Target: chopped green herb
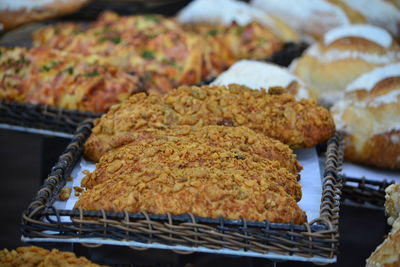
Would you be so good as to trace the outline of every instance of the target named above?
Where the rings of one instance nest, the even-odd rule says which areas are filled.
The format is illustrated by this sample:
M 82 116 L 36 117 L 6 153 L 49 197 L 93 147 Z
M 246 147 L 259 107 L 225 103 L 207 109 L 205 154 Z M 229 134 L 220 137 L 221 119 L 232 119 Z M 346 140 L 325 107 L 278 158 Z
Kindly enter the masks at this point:
M 20 68 L 16 68 L 15 71 L 16 75 L 17 74 L 19 73 L 21 69 Z
M 237 29 L 236 30 L 238 35 L 239 35 L 243 34 L 244 30 L 244 27 L 242 26 L 237 26 Z
M 85 74 L 85 77 L 94 77 L 100 75 L 100 74 L 97 69 L 94 70 Z
M 145 58 L 148 59 L 153 59 L 154 57 L 154 53 L 150 51 L 146 50 L 144 51 L 143 51 L 141 55 Z
M 164 64 L 174 66 L 176 65 L 176 63 L 175 59 L 171 58 L 173 59 L 163 59 L 162 62 Z
M 46 71 L 47 72 L 49 71 L 56 66 L 59 62 L 57 60 L 53 60 L 51 61 L 46 64 L 42 66 L 42 71 Z M 25 62 L 25 60 L 26 59 L 22 58 L 24 61 L 22 62 Z
M 215 36 L 218 34 L 218 30 L 216 29 L 211 29 L 208 31 L 208 35 Z
M 116 37 L 102 37 L 101 36 L 100 41 L 110 41 L 116 44 L 119 44 L 121 42 L 121 38 L 118 36 Z
M 152 15 L 144 15 L 144 18 L 150 21 L 152 21 L 156 23 L 159 23 L 160 22 L 158 18 L 156 16 Z
M 64 70 L 64 71 L 70 74 L 71 75 L 72 75 L 74 70 L 72 66 L 69 67 Z

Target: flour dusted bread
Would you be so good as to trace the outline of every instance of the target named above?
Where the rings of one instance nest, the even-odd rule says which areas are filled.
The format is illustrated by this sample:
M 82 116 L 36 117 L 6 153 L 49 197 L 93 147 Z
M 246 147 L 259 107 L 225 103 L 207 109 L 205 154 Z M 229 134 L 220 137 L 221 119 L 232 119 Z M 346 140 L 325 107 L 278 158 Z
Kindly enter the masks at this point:
M 303 98 L 308 99 L 314 99 L 315 95 L 312 89 L 306 86 L 302 81 L 292 74 L 285 68 L 269 63 L 262 62 L 254 60 L 241 60 L 234 64 L 226 71 L 216 78 L 216 80 L 212 82 L 212 85 L 222 86 L 226 86 L 230 84 L 236 84 L 243 85 L 252 89 L 259 89 L 263 88 L 267 90 L 272 87 L 281 87 L 287 90 L 287 92 L 295 96 L 299 100 Z
M 247 25 L 253 22 L 259 23 L 270 30 L 284 41 L 297 41 L 298 39 L 297 34 L 284 22 L 271 14 L 267 13 L 244 2 L 233 0 L 222 0 L 218 1 L 210 0 L 195 0 L 181 10 L 177 17 L 179 23 L 184 24 L 207 25 L 218 25 L 229 26 L 234 23 L 243 26 Z
M 395 63 L 374 70 L 368 73 L 363 74 L 353 82 L 347 86 L 345 95 L 333 106 L 331 110 L 338 130 L 345 132 L 346 136 L 346 142 L 345 159 L 360 163 L 368 164 L 383 168 L 400 169 L 400 63 Z
M 360 23 L 365 23 L 365 17 L 353 9 L 343 2 L 335 0 L 299 0 L 294 2 L 290 0 L 252 0 L 251 4 L 256 7 L 261 9 L 277 17 L 285 22 L 296 31 L 301 39 L 308 41 L 320 40 L 324 33 L 334 28 L 349 24 Z
M 366 19 L 368 23 L 377 26 L 384 28 L 397 38 L 400 38 L 400 12 L 399 7 L 396 7 L 395 2 L 397 1 L 389 0 L 339 0 L 346 4 L 356 11 L 362 14 Z M 396 4 L 399 4 L 398 0 Z
M 290 66 L 293 73 L 308 85 L 318 91 L 320 101 L 324 104 L 332 104 L 339 98 L 346 86 L 360 75 L 374 69 L 400 60 L 400 49 L 398 44 L 386 30 L 377 27 L 368 25 L 352 25 L 334 29 L 326 33 L 322 41 L 312 45 L 299 59 Z
M 18 26 L 22 25 L 26 23 L 33 22 L 56 17 L 57 16 L 73 12 L 77 10 L 85 4 L 91 0 L 13 0 L 11 1 L 0 1 L 0 29 L 9 30 Z

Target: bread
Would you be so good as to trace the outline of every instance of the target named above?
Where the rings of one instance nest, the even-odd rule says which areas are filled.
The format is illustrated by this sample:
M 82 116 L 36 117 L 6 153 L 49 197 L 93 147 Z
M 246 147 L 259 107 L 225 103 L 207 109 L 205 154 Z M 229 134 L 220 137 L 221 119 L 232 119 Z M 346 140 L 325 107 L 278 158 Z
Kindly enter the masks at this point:
M 389 186 L 385 189 L 386 194 L 385 197 L 386 198 L 385 205 L 385 212 L 388 217 L 388 224 L 393 226 L 396 220 L 400 222 L 399 220 L 400 216 L 400 183 L 396 183 L 398 184 L 393 184 Z M 393 227 L 398 227 L 398 225 L 397 225 Z
M 399 8 L 392 2 L 396 1 L 376 0 L 339 0 L 345 3 L 353 9 L 362 14 L 366 19 L 368 23 L 385 29 L 398 39 L 400 38 L 400 12 Z
M 302 56 L 289 67 L 292 72 L 309 86 L 315 89 L 319 95 L 319 99 L 322 104 L 331 105 L 337 100 L 343 92 L 346 86 L 360 75 L 372 70 L 377 67 L 383 66 L 400 60 L 400 48 L 398 44 L 387 31 L 370 25 L 353 25 L 334 29 L 328 32 L 324 36 L 324 40 L 310 46 Z
M 395 267 L 400 266 L 400 230 L 398 230 L 389 234 L 382 244 L 380 244 L 367 260 L 366 263 L 366 267 Z
M 85 56 L 77 54 L 69 54 L 64 51 L 46 48 L 39 48 L 27 49 L 18 47 L 12 48 L 0 47 L 0 95 L 0 99 L 6 99 L 11 101 L 24 102 L 61 107 L 68 109 L 76 109 L 95 112 L 104 112 L 112 105 L 120 102 L 138 91 L 142 91 L 138 77 L 121 71 L 115 67 L 105 64 L 102 58 L 95 56 Z
M 272 15 L 251 6 L 247 3 L 234 0 L 223 0 L 219 1 L 207 0 L 195 0 L 190 3 L 178 13 L 177 18 L 178 22 L 184 25 L 222 25 L 228 27 L 235 23 L 240 26 L 244 26 L 250 24 L 251 22 L 255 22 L 259 23 L 273 32 L 277 35 L 284 41 L 297 41 L 298 39 L 297 34 L 284 22 Z
M 285 68 L 269 63 L 261 62 L 253 60 L 241 60 L 234 64 L 230 68 L 215 79 L 211 84 L 218 86 L 226 86 L 230 84 L 238 84 L 254 89 L 260 89 L 262 88 L 267 89 L 271 87 L 281 87 L 287 89 L 284 91 L 295 96 L 298 101 L 303 98 L 308 99 L 314 99 L 316 98 L 313 90 L 305 85 L 303 82 L 292 74 Z
M 400 184 L 393 184 L 385 189 L 386 194 L 385 209 L 386 214 L 389 215 L 388 222 L 392 227 L 391 231 L 388 236 L 381 245 L 380 244 L 367 260 L 366 265 L 368 267 L 393 267 L 400 266 Z
M 42 20 L 56 17 L 65 14 L 73 12 L 77 10 L 90 1 L 90 0 L 17 0 L 13 0 L 11 1 L 1 1 L 0 6 L 0 30 L 9 30 L 18 26 L 28 23 Z
M 334 28 L 352 23 L 362 23 L 366 20 L 360 14 L 351 9 L 347 6 L 343 9 L 334 3 L 338 1 L 312 0 L 299 0 L 294 3 L 290 0 L 252 0 L 251 3 L 255 7 L 272 14 L 282 20 L 294 29 L 302 40 L 312 42 L 315 40 L 321 40 L 324 33 Z M 345 3 L 340 5 L 344 7 Z
M 100 265 L 93 263 L 84 257 L 77 257 L 74 253 L 70 252 L 62 252 L 57 249 L 52 249 L 51 251 L 35 246 L 28 246 L 24 247 L 19 247 L 15 250 L 10 251 L 7 249 L 0 250 L 0 266 L 19 266 L 32 267 L 36 266 L 40 267 L 51 266 L 88 267 L 100 267 Z
M 212 125 L 245 126 L 257 132 L 279 140 L 293 148 L 311 147 L 330 138 L 334 133 L 334 123 L 330 114 L 326 109 L 316 106 L 315 102 L 303 99 L 297 102 L 290 94 L 267 94 L 265 90 L 252 90 L 244 86 L 230 85 L 229 87 L 207 86 L 182 86 L 162 96 L 138 94 L 134 95 L 120 105 L 113 106 L 110 111 L 97 120 L 91 134 L 98 135 L 99 146 L 108 147 L 114 137 L 120 132 L 128 132 L 140 129 L 149 129 L 153 128 L 166 129 L 181 125 L 200 126 Z
M 375 69 L 362 75 L 346 87 L 346 92 L 342 97 L 331 109 L 337 129 L 344 132 L 346 140 L 345 158 L 350 161 L 377 166 L 378 167 L 394 169 L 400 169 L 400 122 L 399 118 L 400 110 L 400 63 L 396 63 Z

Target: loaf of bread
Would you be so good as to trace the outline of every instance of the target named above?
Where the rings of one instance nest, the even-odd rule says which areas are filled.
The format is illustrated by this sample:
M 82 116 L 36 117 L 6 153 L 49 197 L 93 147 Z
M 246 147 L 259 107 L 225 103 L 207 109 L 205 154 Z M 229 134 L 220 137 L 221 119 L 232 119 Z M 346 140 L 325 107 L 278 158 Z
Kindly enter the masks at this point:
M 334 118 L 337 130 L 342 131 L 346 134 L 346 140 L 345 159 L 360 163 L 373 165 L 378 167 L 394 169 L 400 169 L 400 63 L 394 63 L 374 70 L 364 74 L 347 86 L 346 92 L 340 100 L 335 103 L 331 110 Z
M 354 23 L 365 23 L 365 19 L 363 15 L 349 7 L 346 3 L 335 0 L 299 0 L 294 3 L 290 0 L 252 0 L 251 4 L 256 7 L 269 13 L 284 21 L 294 29 L 302 40 L 310 42 L 317 40 L 321 40 L 324 33 L 334 28 Z
M 400 183 L 396 183 L 389 186 L 385 189 L 386 194 L 385 197 L 386 198 L 385 205 L 385 212 L 388 217 L 388 224 L 394 226 L 392 227 L 397 227 L 400 225 L 395 225 L 396 220 L 400 222 L 399 220 L 398 220 L 400 216 Z
M 65 14 L 73 12 L 77 10 L 90 1 L 91 0 L 14 0 L 10 1 L 0 1 L 0 30 L 9 30 L 18 26 L 28 23 L 56 17 Z
M 216 80 L 212 82 L 212 85 L 222 86 L 226 86 L 230 84 L 237 84 L 245 86 L 252 89 L 259 89 L 263 88 L 265 89 L 273 87 L 280 87 L 286 89 L 285 92 L 289 93 L 295 96 L 298 101 L 303 98 L 308 99 L 315 99 L 316 97 L 314 91 L 308 87 L 299 79 L 289 72 L 286 68 L 275 65 L 271 63 L 267 63 L 253 60 L 241 60 L 234 64 L 226 71 L 216 78 Z
M 354 10 L 362 14 L 366 19 L 368 23 L 385 29 L 398 39 L 400 36 L 400 12 L 399 7 L 396 7 L 395 2 L 397 1 L 389 0 L 339 0 L 341 1 L 349 6 Z
M 297 41 L 298 39 L 297 34 L 284 22 L 271 14 L 260 10 L 252 6 L 245 2 L 234 0 L 222 0 L 218 1 L 210 0 L 195 0 L 181 10 L 177 16 L 178 22 L 185 25 L 189 24 L 194 25 L 218 25 L 229 26 L 234 23 L 238 25 L 243 26 L 250 24 L 252 22 L 256 22 L 266 27 L 279 37 L 284 41 Z
M 309 86 L 315 89 L 319 95 L 319 99 L 321 103 L 329 105 L 338 100 L 346 87 L 350 83 L 360 75 L 372 70 L 377 67 L 383 66 L 400 60 L 400 48 L 398 44 L 386 30 L 368 25 L 353 25 L 336 28 L 326 33 L 323 40 L 309 47 L 303 55 L 289 67 L 292 72 Z

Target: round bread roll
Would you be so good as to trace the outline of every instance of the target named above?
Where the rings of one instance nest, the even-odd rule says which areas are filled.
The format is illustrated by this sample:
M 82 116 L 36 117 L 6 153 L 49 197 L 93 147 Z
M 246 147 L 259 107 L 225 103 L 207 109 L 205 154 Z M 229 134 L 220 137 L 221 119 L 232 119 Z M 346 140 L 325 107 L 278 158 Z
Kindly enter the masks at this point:
M 13 0 L 11 1 L 0 1 L 0 30 L 9 30 L 18 26 L 28 23 L 56 17 L 57 16 L 73 12 L 77 10 L 91 0 Z
M 252 22 L 257 22 L 266 27 L 284 41 L 298 41 L 297 34 L 284 22 L 279 19 L 244 2 L 233 0 L 221 0 L 217 1 L 213 0 L 195 0 L 180 11 L 177 17 L 180 24 L 194 24 L 217 25 L 229 26 L 234 23 L 243 26 L 250 24 Z
M 340 96 L 347 85 L 360 75 L 372 70 L 377 67 L 383 66 L 400 60 L 400 48 L 398 44 L 387 31 L 377 27 L 368 25 L 352 25 L 334 29 L 326 33 L 323 41 L 312 45 L 306 51 L 297 61 L 293 62 L 289 68 L 293 73 L 307 84 L 316 90 L 321 104 L 329 106 L 335 102 Z
M 374 70 L 364 74 L 347 86 L 346 92 L 343 96 L 331 109 L 335 122 L 337 130 L 345 133 L 346 144 L 345 155 L 345 159 L 351 161 L 359 163 L 373 165 L 379 167 L 393 169 L 400 169 L 400 63 L 394 63 Z
M 299 79 L 292 74 L 285 68 L 269 63 L 261 62 L 253 60 L 241 60 L 234 64 L 226 71 L 216 78 L 216 80 L 212 82 L 212 85 L 225 86 L 229 84 L 236 84 L 243 85 L 252 89 L 259 89 L 263 88 L 268 89 L 272 87 L 282 87 L 287 89 L 287 92 L 295 96 L 299 100 L 303 98 L 308 99 L 316 99 L 315 95 L 312 89 L 308 87 Z
M 301 39 L 310 42 L 321 39 L 324 33 L 334 28 L 345 25 L 359 23 L 365 23 L 366 21 L 363 15 L 359 12 L 354 10 L 345 3 L 338 0 L 298 0 L 294 2 L 290 0 L 252 0 L 251 4 L 256 7 L 269 13 L 274 15 L 288 24 L 297 32 Z
M 391 1 L 379 0 L 339 0 L 345 3 L 353 9 L 362 14 L 366 19 L 368 23 L 378 26 L 387 30 L 398 39 L 400 36 L 400 11 Z

